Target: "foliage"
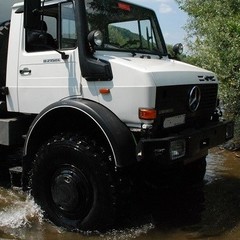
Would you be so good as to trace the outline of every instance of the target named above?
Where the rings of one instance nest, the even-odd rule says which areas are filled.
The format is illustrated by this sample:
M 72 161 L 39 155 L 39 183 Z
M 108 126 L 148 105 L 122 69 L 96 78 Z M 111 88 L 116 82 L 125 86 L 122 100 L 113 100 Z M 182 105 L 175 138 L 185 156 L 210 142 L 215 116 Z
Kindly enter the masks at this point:
M 181 8 L 188 13 L 189 19 L 186 28 L 188 35 L 187 39 L 188 45 L 191 55 L 187 60 L 191 63 L 196 64 L 204 68 L 212 70 L 217 74 L 220 81 L 220 91 L 221 97 L 227 110 L 235 114 L 240 114 L 240 35 L 240 23 L 239 18 L 240 0 L 176 0 Z

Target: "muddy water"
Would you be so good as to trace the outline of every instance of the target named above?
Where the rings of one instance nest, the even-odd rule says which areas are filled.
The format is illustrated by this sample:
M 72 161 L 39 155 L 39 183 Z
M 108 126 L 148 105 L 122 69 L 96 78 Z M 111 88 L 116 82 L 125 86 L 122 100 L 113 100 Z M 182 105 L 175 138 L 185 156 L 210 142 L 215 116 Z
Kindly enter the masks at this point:
M 7 239 L 46 240 L 83 240 L 87 239 L 92 240 L 125 240 L 129 239 L 146 240 L 157 240 L 161 239 L 165 240 L 206 239 L 228 239 L 233 240 L 240 239 L 240 156 L 236 153 L 231 153 L 218 149 L 213 149 L 208 157 L 208 164 L 206 177 L 203 185 L 191 187 L 179 186 L 175 189 L 164 189 L 157 193 L 152 192 L 147 194 L 140 192 L 130 209 L 128 218 L 124 220 L 124 224 L 116 230 L 112 230 L 105 234 L 89 233 L 75 233 L 67 232 L 47 222 L 43 219 L 42 212 L 30 197 L 17 190 L 11 190 L 0 187 L 0 240 Z

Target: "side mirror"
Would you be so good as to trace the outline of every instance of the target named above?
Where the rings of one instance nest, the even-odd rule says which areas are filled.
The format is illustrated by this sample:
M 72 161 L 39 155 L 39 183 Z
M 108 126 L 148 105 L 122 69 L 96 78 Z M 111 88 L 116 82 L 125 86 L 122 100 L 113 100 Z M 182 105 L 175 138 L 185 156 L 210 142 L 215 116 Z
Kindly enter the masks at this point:
M 181 55 L 183 52 L 183 45 L 180 43 L 178 43 L 173 46 L 173 51 L 175 55 Z

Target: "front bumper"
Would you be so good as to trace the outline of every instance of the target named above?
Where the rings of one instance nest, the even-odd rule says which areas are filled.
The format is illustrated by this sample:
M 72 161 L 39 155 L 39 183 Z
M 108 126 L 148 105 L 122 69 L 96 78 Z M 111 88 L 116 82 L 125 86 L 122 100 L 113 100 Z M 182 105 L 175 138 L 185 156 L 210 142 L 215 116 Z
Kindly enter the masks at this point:
M 219 122 L 210 124 L 206 127 L 198 129 L 191 129 L 185 130 L 178 134 L 170 137 L 153 139 L 144 139 L 140 140 L 137 146 L 137 161 L 143 161 L 156 160 L 162 164 L 172 164 L 176 162 L 182 161 L 187 164 L 188 163 L 205 156 L 208 154 L 208 149 L 212 148 L 225 142 L 233 138 L 234 128 L 234 123 L 231 121 L 227 121 L 225 122 Z M 173 143 L 177 142 L 184 142 L 184 154 L 180 155 L 176 158 L 173 158 L 172 149 Z

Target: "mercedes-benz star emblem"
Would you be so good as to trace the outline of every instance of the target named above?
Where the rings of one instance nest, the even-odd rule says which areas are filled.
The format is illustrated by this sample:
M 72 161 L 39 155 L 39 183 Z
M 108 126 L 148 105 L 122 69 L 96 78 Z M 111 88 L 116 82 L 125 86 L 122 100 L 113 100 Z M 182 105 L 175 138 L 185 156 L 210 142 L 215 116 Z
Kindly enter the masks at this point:
M 194 86 L 191 90 L 189 96 L 189 109 L 193 112 L 195 112 L 198 108 L 200 103 L 201 97 L 201 92 L 199 87 L 198 86 Z

